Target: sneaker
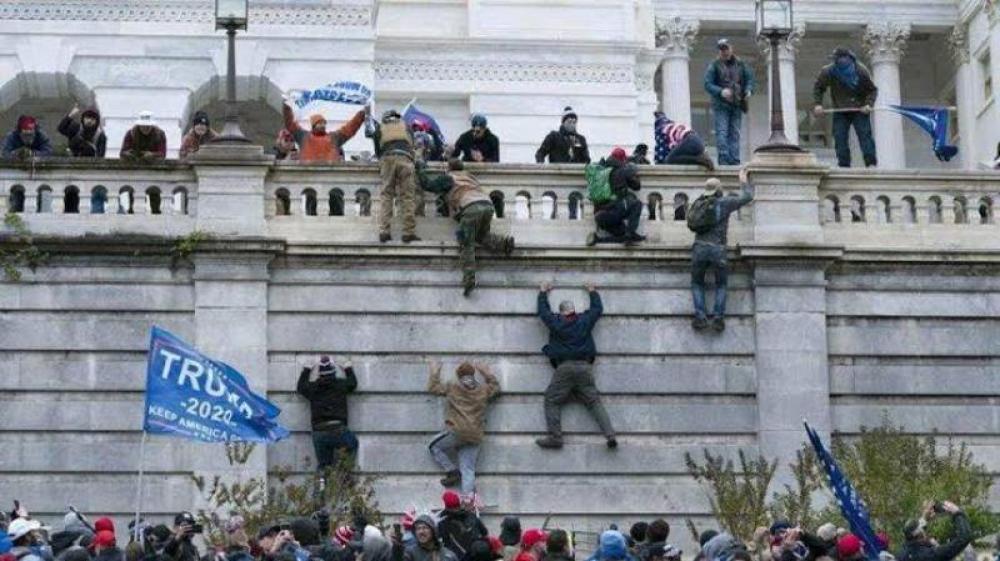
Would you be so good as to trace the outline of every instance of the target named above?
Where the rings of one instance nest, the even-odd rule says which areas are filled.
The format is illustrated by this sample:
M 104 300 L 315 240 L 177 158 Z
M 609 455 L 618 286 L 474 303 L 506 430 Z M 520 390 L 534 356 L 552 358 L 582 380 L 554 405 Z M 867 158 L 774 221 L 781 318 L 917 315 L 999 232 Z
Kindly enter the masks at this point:
M 612 436 L 613 437 L 608 437 L 606 443 L 608 448 L 613 450 L 617 448 L 618 444 L 616 438 Z
M 458 486 L 461 482 L 461 472 L 457 470 L 453 470 L 448 472 L 445 477 L 440 480 L 441 485 L 447 488 L 454 487 Z
M 403 244 L 404 243 L 408 243 L 406 244 L 416 241 L 421 241 L 421 238 L 414 234 L 407 234 L 402 237 Z
M 563 441 L 561 437 L 556 437 L 552 435 L 541 438 L 535 440 L 536 444 L 540 447 L 548 449 L 559 449 L 563 447 Z
M 592 246 L 596 245 L 597 241 L 597 234 L 594 232 L 592 232 L 587 235 L 586 241 L 586 245 L 588 246 Z
M 379 236 L 379 242 L 381 243 L 385 243 L 392 240 L 392 237 L 390 233 L 380 233 Z
M 627 234 L 626 239 L 630 241 L 637 242 L 641 242 L 646 241 L 647 237 L 636 232 Z
M 698 331 L 702 331 L 708 327 L 708 322 L 706 318 L 697 316 L 692 320 L 692 328 Z
M 712 329 L 716 332 L 720 333 L 725 330 L 725 322 L 723 317 L 717 316 L 712 318 L 711 325 Z

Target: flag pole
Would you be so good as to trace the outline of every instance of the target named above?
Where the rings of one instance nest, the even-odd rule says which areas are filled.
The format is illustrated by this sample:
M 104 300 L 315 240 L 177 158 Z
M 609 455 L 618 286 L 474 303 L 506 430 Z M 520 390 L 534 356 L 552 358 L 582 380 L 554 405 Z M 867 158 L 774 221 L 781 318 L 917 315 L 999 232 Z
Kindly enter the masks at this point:
M 136 506 L 136 512 L 134 522 L 134 541 L 140 544 L 140 518 L 142 507 L 142 495 L 144 472 L 144 455 L 146 443 L 148 435 L 144 427 L 141 440 L 139 454 L 139 461 L 137 483 Z
M 851 107 L 847 108 L 823 108 L 823 114 L 845 113 L 852 112 L 859 112 L 864 108 L 860 107 Z M 939 109 L 945 109 L 953 113 L 959 109 L 953 105 L 948 107 L 942 107 Z M 871 111 L 877 111 L 892 110 L 889 107 L 872 107 Z

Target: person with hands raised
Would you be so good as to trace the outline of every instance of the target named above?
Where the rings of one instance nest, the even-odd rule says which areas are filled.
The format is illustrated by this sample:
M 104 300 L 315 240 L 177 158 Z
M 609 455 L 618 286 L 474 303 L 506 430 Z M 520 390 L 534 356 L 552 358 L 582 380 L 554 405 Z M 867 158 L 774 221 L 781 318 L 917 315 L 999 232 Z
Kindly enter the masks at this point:
M 898 561 L 951 561 L 961 553 L 971 542 L 973 537 L 969 517 L 954 503 L 947 501 L 940 502 L 934 501 L 925 504 L 922 515 L 919 519 L 907 521 L 903 530 L 905 544 L 897 556 Z M 952 519 L 952 534 L 946 542 L 939 545 L 931 538 L 926 529 L 928 522 L 939 515 L 950 515 Z
M 303 367 L 297 383 L 297 392 L 310 402 L 312 435 L 317 464 L 317 471 L 323 471 L 336 465 L 340 452 L 353 457 L 358 447 L 358 439 L 348 427 L 348 395 L 356 390 L 358 383 L 351 363 L 348 359 L 339 366 L 334 363 L 328 355 L 321 355 L 318 363 Z

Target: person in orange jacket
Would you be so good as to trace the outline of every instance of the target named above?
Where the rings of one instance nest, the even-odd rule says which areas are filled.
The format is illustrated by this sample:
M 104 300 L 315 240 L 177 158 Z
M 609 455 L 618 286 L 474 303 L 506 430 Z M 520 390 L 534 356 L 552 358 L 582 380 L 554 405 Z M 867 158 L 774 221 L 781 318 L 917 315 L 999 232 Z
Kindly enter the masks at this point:
M 343 153 L 342 146 L 356 134 L 364 122 L 369 110 L 368 107 L 358 112 L 338 129 L 328 133 L 326 120 L 321 114 L 314 114 L 309 117 L 310 130 L 306 131 L 296 122 L 292 108 L 286 102 L 283 106 L 283 115 L 285 127 L 292 135 L 299 146 L 299 161 L 307 163 L 335 163 L 343 160 Z

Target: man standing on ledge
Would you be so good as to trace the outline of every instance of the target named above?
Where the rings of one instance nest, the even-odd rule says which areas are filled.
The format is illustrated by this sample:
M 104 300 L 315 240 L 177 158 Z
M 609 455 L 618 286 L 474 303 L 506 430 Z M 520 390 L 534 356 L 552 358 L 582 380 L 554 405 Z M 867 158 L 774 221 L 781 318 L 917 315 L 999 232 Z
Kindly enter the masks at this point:
M 557 449 L 563 446 L 561 419 L 561 408 L 575 393 L 598 423 L 607 440 L 607 446 L 612 449 L 618 447 L 615 433 L 594 382 L 593 365 L 597 352 L 591 332 L 603 311 L 601 299 L 593 284 L 584 285 L 590 296 L 590 308 L 581 314 L 576 313 L 574 304 L 570 301 L 564 301 L 559 304 L 559 314 L 552 313 L 548 295 L 552 288 L 551 283 L 542 283 L 538 297 L 538 315 L 550 332 L 549 342 L 542 350 L 556 370 L 545 394 L 544 402 L 548 436 L 535 440 L 540 447 Z

